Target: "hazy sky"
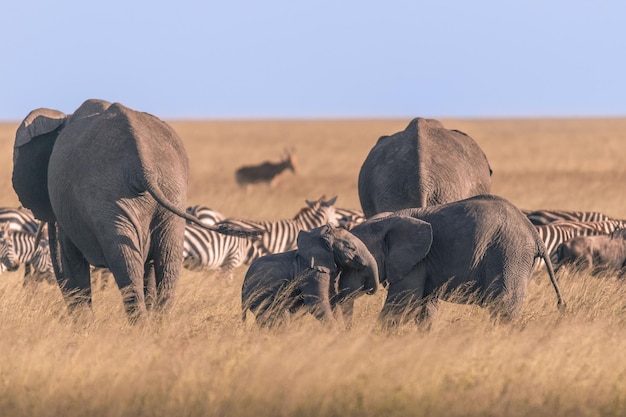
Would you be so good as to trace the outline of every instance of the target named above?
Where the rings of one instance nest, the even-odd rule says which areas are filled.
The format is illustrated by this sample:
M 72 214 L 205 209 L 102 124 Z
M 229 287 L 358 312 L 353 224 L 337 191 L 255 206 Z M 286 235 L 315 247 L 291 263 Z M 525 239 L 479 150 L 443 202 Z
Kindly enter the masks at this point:
M 583 1 L 547 0 L 514 1 L 500 0 L 417 1 L 317 0 L 210 1 L 111 0 L 99 1 L 71 0 L 9 0 L 0 5 L 0 120 L 21 120 L 33 108 L 48 107 L 70 113 L 87 98 L 101 98 L 167 118 L 224 118 L 459 117 L 626 116 L 626 2 L 622 0 Z

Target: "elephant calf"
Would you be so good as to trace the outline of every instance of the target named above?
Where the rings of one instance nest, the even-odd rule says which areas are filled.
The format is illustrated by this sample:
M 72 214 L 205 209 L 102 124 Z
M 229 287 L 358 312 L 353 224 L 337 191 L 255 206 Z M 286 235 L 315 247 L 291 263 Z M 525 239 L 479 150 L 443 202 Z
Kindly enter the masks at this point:
M 593 273 L 597 273 L 601 271 L 618 271 L 620 279 L 626 271 L 626 240 L 620 236 L 600 235 L 582 236 L 576 237 L 559 245 L 556 252 L 557 256 L 558 269 L 568 265 L 573 265 L 581 269 L 591 269 Z
M 490 195 L 482 195 L 451 203 L 378 214 L 350 231 L 364 243 L 377 261 L 380 279 L 387 283 L 387 298 L 379 319 L 384 326 L 396 325 L 409 319 L 426 320 L 436 309 L 439 299 L 462 303 L 475 303 L 489 308 L 493 315 L 506 319 L 518 315 L 523 305 L 535 258 L 544 258 L 560 307 L 564 305 L 545 246 L 534 227 L 521 211 L 505 199 Z M 339 282 L 339 303 L 346 317 L 350 316 L 354 299 L 351 295 L 358 294 L 359 278 L 355 279 L 350 270 L 342 272 Z
M 378 269 L 375 259 L 360 240 L 346 230 L 326 225 L 307 231 L 300 231 L 297 240 L 298 249 L 287 252 L 272 254 L 256 259 L 247 271 L 242 288 L 242 317 L 245 321 L 247 309 L 255 314 L 257 324 L 263 327 L 270 327 L 300 310 L 307 310 L 320 320 L 326 322 L 335 322 L 330 300 L 335 296 L 336 281 L 340 271 L 350 270 L 356 280 L 360 280 L 359 290 L 372 294 L 376 292 L 379 284 Z

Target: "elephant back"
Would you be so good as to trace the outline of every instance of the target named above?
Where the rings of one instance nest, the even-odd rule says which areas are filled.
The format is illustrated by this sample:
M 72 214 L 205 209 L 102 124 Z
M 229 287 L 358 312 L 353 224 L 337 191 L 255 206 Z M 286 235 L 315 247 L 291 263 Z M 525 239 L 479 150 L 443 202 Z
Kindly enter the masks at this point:
M 403 209 L 448 203 L 476 195 L 489 193 L 491 185 L 491 170 L 485 154 L 476 142 L 466 134 L 457 130 L 446 129 L 439 121 L 432 119 L 416 118 L 411 121 L 404 131 L 381 137 L 369 153 L 360 170 L 358 182 L 359 196 L 364 214 L 368 217 L 383 211 L 397 211 Z
M 99 115 L 105 112 L 111 105 L 111 103 L 107 101 L 98 99 L 89 99 L 84 102 L 81 105 L 70 117 L 70 123 L 74 122 L 80 119 L 83 119 Z
M 47 109 L 38 109 L 31 112 L 24 120 L 17 129 L 14 149 L 12 181 L 14 189 L 22 205 L 31 210 L 36 218 L 43 221 L 54 221 L 55 217 L 52 210 L 48 194 L 48 166 L 51 153 L 59 133 L 64 128 L 67 116 L 59 111 Z

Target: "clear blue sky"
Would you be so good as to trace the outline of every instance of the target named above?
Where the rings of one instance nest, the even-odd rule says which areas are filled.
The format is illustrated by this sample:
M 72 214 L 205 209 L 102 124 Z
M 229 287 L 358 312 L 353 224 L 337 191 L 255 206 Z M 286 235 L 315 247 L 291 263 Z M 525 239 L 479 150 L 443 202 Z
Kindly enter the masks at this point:
M 9 0 L 0 5 L 0 120 L 21 120 L 32 108 L 49 107 L 70 113 L 86 98 L 104 98 L 166 118 L 221 118 L 464 117 L 626 116 L 626 2 L 622 0 L 583 1 L 547 0 L 514 1 L 500 0 L 327 1 L 269 0 L 256 1 L 124 0 L 39 0 L 29 1 Z

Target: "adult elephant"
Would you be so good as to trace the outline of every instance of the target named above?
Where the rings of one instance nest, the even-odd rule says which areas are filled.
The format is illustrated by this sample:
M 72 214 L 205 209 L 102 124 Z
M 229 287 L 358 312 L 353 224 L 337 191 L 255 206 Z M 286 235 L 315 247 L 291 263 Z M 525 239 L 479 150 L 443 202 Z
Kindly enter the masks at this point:
M 485 155 L 476 142 L 466 134 L 457 130 L 447 130 L 438 120 L 419 118 L 414 118 L 405 130 L 379 139 L 366 158 L 361 168 L 358 179 L 358 189 L 361 206 L 366 217 L 370 217 L 377 213 L 447 203 L 490 192 L 492 171 Z
M 384 326 L 400 324 L 410 318 L 425 322 L 436 310 L 439 299 L 462 303 L 476 303 L 489 308 L 494 316 L 509 319 L 519 314 L 526 297 L 528 283 L 533 271 L 533 263 L 537 256 L 544 259 L 560 307 L 564 304 L 546 248 L 535 228 L 521 211 L 505 199 L 490 195 L 482 195 L 448 204 L 403 210 L 393 213 L 382 213 L 353 228 L 351 232 L 365 244 L 376 260 L 379 267 L 379 277 L 388 287 L 387 297 L 379 319 Z M 346 317 L 350 318 L 354 299 L 360 292 L 359 277 L 348 270 L 341 273 L 336 304 L 340 305 Z
M 17 129 L 14 149 L 13 186 L 23 206 L 31 209 L 36 218 L 48 223 L 51 255 L 58 283 L 71 311 L 81 305 L 91 306 L 90 265 L 109 268 L 122 292 L 126 310 L 132 322 L 146 311 L 146 296 L 160 308 L 168 307 L 173 299 L 175 286 L 182 264 L 185 219 L 203 225 L 196 218 L 185 213 L 185 205 L 188 176 L 188 159 L 181 140 L 170 126 L 152 115 L 132 110 L 120 104 L 91 99 L 84 102 L 70 117 L 57 110 L 38 109 L 31 112 Z
M 308 311 L 321 321 L 331 323 L 342 320 L 333 314 L 330 301 L 336 295 L 337 277 L 340 271 L 351 271 L 351 284 L 360 292 L 372 294 L 378 290 L 379 281 L 376 261 L 362 242 L 345 229 L 325 225 L 308 231 L 300 231 L 297 240 L 297 250 L 269 255 L 259 258 L 252 263 L 246 274 L 242 287 L 242 318 L 245 319 L 248 309 L 254 313 L 258 325 L 270 327 L 288 319 L 293 314 L 299 311 Z

